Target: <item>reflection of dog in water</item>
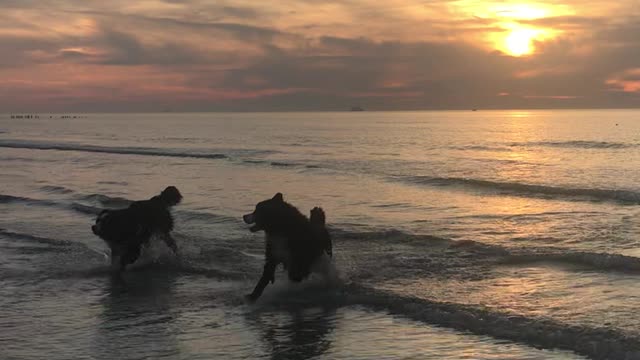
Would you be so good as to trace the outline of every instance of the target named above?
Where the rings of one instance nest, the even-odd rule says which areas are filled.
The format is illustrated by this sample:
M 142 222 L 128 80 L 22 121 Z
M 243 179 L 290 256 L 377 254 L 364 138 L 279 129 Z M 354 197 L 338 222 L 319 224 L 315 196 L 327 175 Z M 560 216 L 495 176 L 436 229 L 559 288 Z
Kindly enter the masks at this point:
M 148 244 L 152 235 L 159 235 L 173 252 L 177 253 L 177 246 L 170 233 L 173 229 L 174 223 L 170 208 L 181 201 L 182 196 L 176 187 L 170 185 L 159 195 L 155 196 L 148 200 L 133 202 L 127 209 L 113 210 L 103 210 L 98 216 L 92 228 L 93 233 L 103 239 L 111 249 L 111 256 L 112 266 L 116 266 L 119 260 L 119 271 L 124 270 L 127 265 L 136 261 L 140 254 L 142 246 Z
M 317 207 L 312 210 L 309 219 L 301 213 L 293 206 L 283 200 L 283 195 L 279 192 L 271 199 L 263 201 L 257 204 L 254 212 L 243 216 L 244 223 L 253 225 L 249 230 L 253 232 L 264 230 L 266 234 L 266 261 L 261 278 L 251 294 L 246 297 L 251 301 L 258 299 L 269 282 L 273 283 L 275 279 L 275 271 L 278 264 L 282 263 L 288 274 L 289 279 L 295 282 L 299 282 L 310 275 L 315 264 L 326 254 L 332 257 L 332 242 L 325 225 L 325 215 L 322 209 Z

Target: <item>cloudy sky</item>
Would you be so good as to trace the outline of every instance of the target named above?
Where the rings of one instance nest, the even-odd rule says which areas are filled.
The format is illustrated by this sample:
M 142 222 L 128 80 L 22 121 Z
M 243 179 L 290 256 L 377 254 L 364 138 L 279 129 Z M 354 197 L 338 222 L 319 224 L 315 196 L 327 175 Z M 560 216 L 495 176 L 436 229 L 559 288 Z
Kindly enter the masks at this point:
M 0 0 L 0 112 L 37 111 L 178 111 L 345 110 L 356 104 L 374 110 L 504 108 L 640 107 L 640 3 L 636 0 L 605 1 L 565 0 L 539 2 L 513 1 L 377 0 L 296 1 L 116 0 Z

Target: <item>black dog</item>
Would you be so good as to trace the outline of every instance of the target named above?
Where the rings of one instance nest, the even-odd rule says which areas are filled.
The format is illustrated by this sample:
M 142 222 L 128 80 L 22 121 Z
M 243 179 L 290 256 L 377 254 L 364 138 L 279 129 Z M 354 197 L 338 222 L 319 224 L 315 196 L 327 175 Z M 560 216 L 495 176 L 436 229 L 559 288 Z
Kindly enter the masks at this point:
M 251 301 L 258 299 L 269 282 L 274 283 L 275 270 L 278 264 L 283 263 L 285 270 L 287 270 L 289 279 L 295 282 L 299 282 L 310 275 L 314 263 L 325 253 L 332 257 L 332 246 L 331 239 L 325 225 L 325 214 L 321 208 L 314 208 L 309 219 L 301 213 L 293 206 L 283 200 L 283 195 L 279 192 L 271 199 L 263 201 L 257 204 L 254 212 L 243 216 L 244 223 L 253 224 L 249 231 L 254 232 L 264 230 L 266 234 L 266 262 L 263 269 L 263 274 L 251 294 L 246 297 Z
M 117 210 L 103 210 L 98 216 L 92 228 L 93 233 L 103 239 L 111 249 L 111 258 L 113 267 L 119 257 L 119 271 L 124 270 L 127 265 L 136 261 L 140 254 L 141 246 L 147 244 L 152 235 L 161 235 L 168 247 L 177 253 L 177 245 L 169 233 L 173 230 L 174 222 L 169 208 L 181 202 L 182 196 L 176 187 L 169 185 L 161 194 L 144 201 L 134 201 L 128 208 Z

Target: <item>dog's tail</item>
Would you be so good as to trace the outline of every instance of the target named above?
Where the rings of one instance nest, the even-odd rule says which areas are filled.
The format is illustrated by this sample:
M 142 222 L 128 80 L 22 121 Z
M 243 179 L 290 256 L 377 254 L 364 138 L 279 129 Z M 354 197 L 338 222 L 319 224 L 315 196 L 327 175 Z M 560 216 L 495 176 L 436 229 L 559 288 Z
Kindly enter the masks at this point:
M 310 220 L 311 224 L 317 227 L 324 226 L 325 226 L 326 221 L 326 217 L 324 212 L 322 208 L 318 207 L 314 207 L 310 212 Z
M 175 186 L 169 186 L 163 190 L 160 195 L 159 198 L 169 206 L 174 206 L 178 204 L 179 204 L 182 199 L 183 198 L 181 194 Z

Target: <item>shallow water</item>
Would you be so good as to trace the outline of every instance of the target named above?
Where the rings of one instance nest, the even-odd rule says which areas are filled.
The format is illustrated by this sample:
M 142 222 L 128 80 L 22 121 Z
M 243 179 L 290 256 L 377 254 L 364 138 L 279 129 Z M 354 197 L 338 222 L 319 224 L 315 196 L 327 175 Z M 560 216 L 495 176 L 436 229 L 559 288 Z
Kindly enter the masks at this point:
M 85 118 L 13 120 L 0 116 L 0 303 L 0 345 L 8 358 L 147 358 L 377 358 L 497 359 L 640 358 L 640 341 L 636 284 L 640 271 L 638 237 L 640 186 L 640 111 L 487 112 L 175 114 L 92 114 Z M 335 246 L 334 265 L 342 281 L 328 285 L 318 279 L 297 287 L 280 278 L 256 305 L 245 305 L 241 296 L 250 291 L 261 270 L 262 235 L 249 233 L 239 217 L 278 191 L 305 213 L 318 204 L 326 210 Z M 176 260 L 158 243 L 120 281 L 112 279 L 107 269 L 108 249 L 88 229 L 99 209 L 125 207 L 129 200 L 149 198 L 168 185 L 176 185 L 186 198 L 174 211 L 181 258 Z

